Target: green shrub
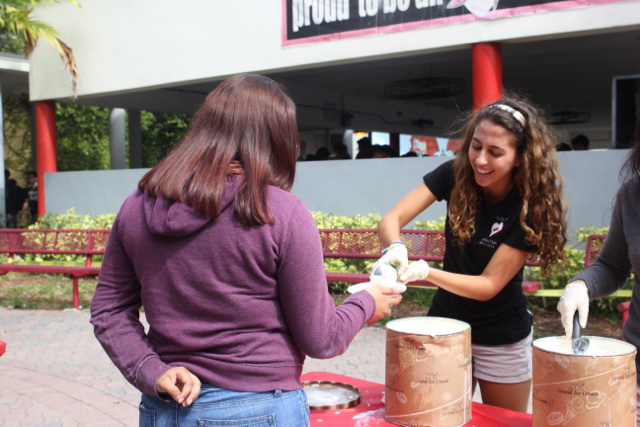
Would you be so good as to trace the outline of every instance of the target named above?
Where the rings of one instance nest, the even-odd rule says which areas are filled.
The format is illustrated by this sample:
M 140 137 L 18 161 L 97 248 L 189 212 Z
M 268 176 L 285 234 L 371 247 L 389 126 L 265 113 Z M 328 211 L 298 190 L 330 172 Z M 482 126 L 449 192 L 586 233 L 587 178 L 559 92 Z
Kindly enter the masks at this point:
M 45 229 L 111 229 L 113 222 L 115 219 L 115 214 L 106 214 L 94 216 L 77 214 L 74 208 L 70 208 L 65 214 L 61 214 L 49 213 L 40 217 L 38 222 L 27 227 L 32 230 Z M 83 260 L 87 257 L 83 255 L 65 254 L 26 254 L 20 257 L 13 257 L 17 260 L 34 261 L 65 261 L 69 262 Z M 84 239 L 84 235 L 72 236 L 65 236 L 70 240 L 75 239 Z M 91 259 L 99 263 L 102 259 L 102 255 L 96 255 Z M 35 237 L 36 241 L 39 238 Z
M 595 234 L 607 235 L 609 227 L 597 228 L 591 226 L 578 229 L 575 235 L 576 245 L 566 245 L 563 250 L 566 262 L 559 263 L 551 266 L 549 274 L 545 277 L 540 277 L 540 267 L 527 267 L 525 270 L 525 280 L 539 280 L 545 289 L 562 289 L 568 284 L 570 279 L 579 273 L 584 270 L 584 266 L 585 250 L 577 247 L 584 247 L 590 235 Z
M 352 216 L 340 216 L 329 213 L 330 214 L 319 212 L 312 212 L 312 215 L 319 229 L 376 229 L 381 216 L 377 214 L 360 215 Z
M 114 214 L 106 214 L 94 216 L 77 214 L 74 208 L 70 208 L 65 214 L 48 213 L 40 217 L 38 222 L 30 226 L 29 229 L 111 229 L 116 215 Z
M 577 230 L 576 235 L 576 241 L 582 244 L 586 243 L 590 235 L 607 235 L 609 230 L 609 225 L 601 228 L 596 228 L 593 226 L 586 226 L 588 227 L 583 227 Z
M 445 223 L 446 217 L 442 216 L 444 217 L 440 217 L 438 221 L 435 220 L 431 221 L 415 221 L 414 229 L 425 230 L 438 230 L 445 231 Z

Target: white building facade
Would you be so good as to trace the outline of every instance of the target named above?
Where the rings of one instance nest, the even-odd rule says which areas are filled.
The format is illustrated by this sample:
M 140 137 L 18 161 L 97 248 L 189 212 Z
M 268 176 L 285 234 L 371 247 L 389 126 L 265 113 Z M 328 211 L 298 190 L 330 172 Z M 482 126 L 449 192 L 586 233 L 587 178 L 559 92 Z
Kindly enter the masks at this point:
M 493 98 L 502 88 L 523 93 L 552 113 L 560 138 L 567 142 L 576 134 L 585 134 L 591 139 L 591 148 L 608 150 L 625 146 L 628 121 L 616 124 L 620 108 L 640 110 L 640 84 L 634 83 L 640 74 L 640 0 L 553 1 L 537 0 L 193 0 L 178 2 L 161 0 L 84 0 L 80 9 L 70 4 L 54 4 L 38 9 L 38 17 L 58 30 L 61 38 L 72 47 L 80 74 L 76 103 L 126 109 L 130 113 L 141 110 L 186 113 L 194 113 L 206 96 L 222 79 L 242 72 L 269 75 L 289 88 L 297 105 L 300 130 L 308 154 L 355 131 L 446 137 L 448 128 L 458 114 Z M 70 78 L 54 49 L 42 42 L 31 56 L 30 99 L 39 103 L 72 102 Z M 591 218 L 582 218 L 571 226 L 599 225 L 607 221 L 603 216 L 616 189 L 620 155 L 613 155 L 610 166 L 598 150 L 580 157 L 591 166 L 607 170 L 610 181 L 602 190 L 602 208 Z M 390 188 L 385 206 L 326 206 L 336 213 L 382 213 L 402 196 Z M 300 178 L 313 168 L 313 179 L 320 183 L 330 181 L 317 165 L 299 163 Z M 359 180 L 348 163 L 329 168 L 349 180 Z M 394 162 L 383 174 L 400 176 L 406 169 Z M 44 174 L 54 172 L 51 160 L 44 160 L 48 170 L 39 169 Z M 582 190 L 576 180 L 572 197 L 578 198 Z M 421 159 L 425 173 L 432 168 L 429 159 Z M 307 205 L 316 205 L 314 197 L 308 194 Z M 50 123 L 51 115 L 44 112 L 44 123 Z M 417 184 L 422 175 L 407 178 Z M 298 182 L 295 186 L 307 188 L 309 183 Z M 492 58 L 481 56 L 485 47 Z M 42 141 L 44 148 L 52 142 Z

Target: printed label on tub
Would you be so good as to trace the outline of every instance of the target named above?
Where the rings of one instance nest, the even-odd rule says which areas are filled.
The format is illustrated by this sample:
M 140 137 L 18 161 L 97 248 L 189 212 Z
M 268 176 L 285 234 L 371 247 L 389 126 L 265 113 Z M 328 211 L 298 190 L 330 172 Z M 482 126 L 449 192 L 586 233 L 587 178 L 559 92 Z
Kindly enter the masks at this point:
M 636 391 L 635 348 L 627 343 L 623 343 L 609 338 L 591 337 L 590 354 L 584 355 L 571 355 L 566 339 L 562 337 L 550 337 L 534 341 L 533 352 L 533 379 L 532 393 L 533 427 L 552 426 L 570 426 L 581 427 L 590 425 L 607 427 L 635 425 Z
M 389 322 L 387 329 L 385 383 L 386 387 L 385 416 L 389 421 L 406 426 L 417 426 L 450 427 L 462 425 L 470 421 L 471 413 L 471 357 L 470 328 L 467 323 L 437 318 L 412 318 Z

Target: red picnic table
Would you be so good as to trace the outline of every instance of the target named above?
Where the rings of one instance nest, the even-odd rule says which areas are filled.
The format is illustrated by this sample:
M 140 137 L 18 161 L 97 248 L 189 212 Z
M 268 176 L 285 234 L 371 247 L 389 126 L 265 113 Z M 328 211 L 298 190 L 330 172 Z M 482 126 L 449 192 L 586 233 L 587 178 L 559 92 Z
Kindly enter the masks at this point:
M 324 372 L 311 372 L 301 376 L 301 381 L 333 381 L 351 385 L 359 389 L 361 393 L 361 401 L 357 406 L 347 409 L 316 411 L 311 411 L 311 427 L 358 427 L 362 426 L 393 427 L 398 425 L 384 420 L 384 404 L 381 400 L 385 390 L 385 385 L 341 375 Z M 466 426 L 481 427 L 532 427 L 532 415 L 512 411 L 475 402 L 472 402 L 472 420 Z

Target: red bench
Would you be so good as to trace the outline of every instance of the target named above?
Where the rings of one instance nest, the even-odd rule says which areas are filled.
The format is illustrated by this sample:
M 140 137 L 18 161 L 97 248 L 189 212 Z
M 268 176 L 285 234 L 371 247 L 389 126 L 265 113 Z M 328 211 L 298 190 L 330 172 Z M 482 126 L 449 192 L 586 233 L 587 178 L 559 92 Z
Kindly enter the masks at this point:
M 370 259 L 378 259 L 381 255 L 382 248 L 379 243 L 376 229 L 319 229 L 323 248 L 323 254 L 325 258 Z M 401 230 L 400 238 L 406 245 L 409 259 L 442 262 L 444 258 L 445 246 L 444 231 L 436 230 Z M 369 273 L 326 272 L 327 280 L 337 282 L 360 283 L 369 281 Z M 541 288 L 540 282 L 526 281 L 522 284 L 524 293 L 533 293 Z M 408 285 L 415 287 L 436 287 L 430 281 L 416 281 Z M 540 264 L 536 261 L 527 261 L 526 266 L 536 266 Z
M 79 308 L 79 299 L 78 278 L 91 275 L 99 275 L 101 262 L 92 260 L 94 256 L 104 254 L 110 230 L 88 230 L 36 229 L 0 229 L 0 276 L 9 272 L 51 273 L 66 274 L 72 279 L 73 289 L 73 308 Z M 51 255 L 68 254 L 69 261 L 51 260 Z

